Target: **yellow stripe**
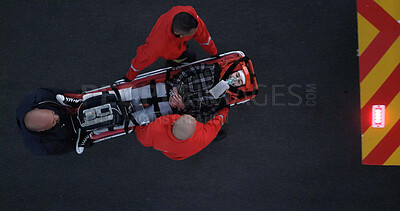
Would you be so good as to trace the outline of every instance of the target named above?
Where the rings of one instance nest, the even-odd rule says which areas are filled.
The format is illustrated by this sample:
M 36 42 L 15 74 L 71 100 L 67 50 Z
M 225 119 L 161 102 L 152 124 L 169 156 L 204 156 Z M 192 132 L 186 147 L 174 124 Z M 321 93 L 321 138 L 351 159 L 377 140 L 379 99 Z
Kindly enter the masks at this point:
M 398 147 L 385 163 L 382 165 L 400 165 L 400 147 Z
M 395 67 L 399 64 L 400 60 L 400 35 L 393 44 L 384 55 L 381 59 L 364 79 L 360 84 L 360 88 L 361 108 L 365 107 L 364 106 L 376 92 L 379 88 L 390 75 L 394 71 Z
M 400 0 L 375 0 L 375 2 L 379 5 L 390 15 L 396 20 L 399 20 L 400 18 Z
M 384 137 L 391 129 L 394 125 L 400 118 L 400 91 L 388 106 L 387 105 L 385 117 L 386 118 L 385 123 L 385 127 L 383 128 L 371 128 L 373 127 L 368 128 L 366 132 L 363 134 L 362 141 L 362 159 L 364 159 L 376 146 Z
M 373 40 L 377 35 L 379 32 L 379 30 L 377 29 L 361 15 L 358 13 L 357 12 L 358 22 L 358 35 L 359 51 L 359 55 L 363 55 L 362 54 L 368 46 Z

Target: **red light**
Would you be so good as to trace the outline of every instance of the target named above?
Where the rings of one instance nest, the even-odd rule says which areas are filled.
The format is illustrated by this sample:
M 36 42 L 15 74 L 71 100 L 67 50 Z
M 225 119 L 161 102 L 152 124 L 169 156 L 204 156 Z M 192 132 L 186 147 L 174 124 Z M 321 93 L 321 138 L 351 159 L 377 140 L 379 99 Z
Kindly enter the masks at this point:
M 385 124 L 385 106 L 383 105 L 373 105 L 372 108 L 372 127 L 375 128 L 384 128 Z

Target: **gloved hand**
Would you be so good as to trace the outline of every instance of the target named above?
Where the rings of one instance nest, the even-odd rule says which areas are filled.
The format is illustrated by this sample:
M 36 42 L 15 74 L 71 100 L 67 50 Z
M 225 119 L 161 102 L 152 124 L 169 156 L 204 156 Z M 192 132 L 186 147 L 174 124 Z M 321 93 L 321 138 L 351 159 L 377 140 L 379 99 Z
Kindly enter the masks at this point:
M 232 105 L 227 103 L 224 107 L 229 109 L 227 110 L 230 110 L 231 106 Z
M 130 68 L 126 75 L 124 76 L 131 81 L 132 80 L 134 80 L 139 73 L 139 71 L 135 71 L 131 68 Z
M 125 81 L 123 82 L 131 82 L 131 80 L 129 80 L 125 75 L 122 79 Z
M 117 86 L 124 83 L 131 82 L 131 80 L 130 80 L 125 76 L 123 77 L 122 78 L 117 80 L 113 82 L 113 86 Z
M 214 58 L 214 56 L 216 60 L 217 59 L 221 58 L 219 54 L 217 52 L 216 54 L 211 56 L 211 58 Z

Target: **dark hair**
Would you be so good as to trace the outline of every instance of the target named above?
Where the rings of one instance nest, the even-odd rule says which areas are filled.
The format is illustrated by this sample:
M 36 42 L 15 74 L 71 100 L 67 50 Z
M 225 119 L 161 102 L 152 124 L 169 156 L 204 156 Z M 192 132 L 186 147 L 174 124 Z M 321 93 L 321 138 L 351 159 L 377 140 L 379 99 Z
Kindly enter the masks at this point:
M 180 13 L 179 13 L 174 16 L 172 25 L 173 29 L 174 30 L 178 32 L 186 33 L 195 28 L 198 26 L 198 22 L 193 16 L 186 12 L 182 12 Z

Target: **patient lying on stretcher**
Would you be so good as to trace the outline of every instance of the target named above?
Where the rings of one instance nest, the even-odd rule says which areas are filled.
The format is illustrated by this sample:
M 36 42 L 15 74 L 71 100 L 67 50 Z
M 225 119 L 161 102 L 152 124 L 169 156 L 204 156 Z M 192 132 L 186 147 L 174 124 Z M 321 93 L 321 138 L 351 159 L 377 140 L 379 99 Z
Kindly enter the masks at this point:
M 131 116 L 127 122 L 120 122 L 112 125 L 111 130 L 124 129 L 137 125 L 145 125 L 153 121 L 158 117 L 174 113 L 183 114 L 188 114 L 196 118 L 197 121 L 204 123 L 213 118 L 213 116 L 226 105 L 228 97 L 226 91 L 230 86 L 237 87 L 244 85 L 248 81 L 249 74 L 244 70 L 239 70 L 234 72 L 223 77 L 218 65 L 214 64 L 205 64 L 203 63 L 182 68 L 181 70 L 172 80 L 165 83 L 155 83 L 137 88 L 130 87 L 114 91 L 90 93 L 83 95 L 82 99 L 78 99 L 57 95 L 57 101 L 66 106 L 78 108 L 78 119 L 80 122 L 82 131 L 86 133 L 91 132 L 83 138 L 78 138 L 77 145 L 77 150 L 78 154 L 82 153 L 88 139 L 91 139 L 92 134 L 97 135 L 110 130 L 109 126 L 99 123 L 110 116 L 115 119 L 128 119 L 124 117 L 118 118 L 124 112 L 117 106 L 113 108 L 101 105 L 96 107 L 99 112 L 109 109 L 109 113 L 114 115 L 100 114 L 98 118 L 93 119 L 91 114 L 97 112 L 93 110 L 81 110 L 87 107 L 82 105 L 96 98 L 108 96 L 118 96 L 119 100 L 128 104 L 135 109 L 128 109 Z M 96 123 L 88 127 L 84 119 L 89 119 L 88 122 Z M 92 126 L 102 125 L 99 127 L 92 127 Z M 226 80 L 221 80 L 221 78 L 226 78 Z
M 227 96 L 226 91 L 230 86 L 237 87 L 244 85 L 248 76 L 244 70 L 239 70 L 232 73 L 225 80 L 221 80 L 222 75 L 218 65 L 214 64 L 205 64 L 203 63 L 182 68 L 181 70 L 172 80 L 165 83 L 156 83 L 137 88 L 131 88 L 119 89 L 116 94 L 115 91 L 89 93 L 84 95 L 82 99 L 69 98 L 62 95 L 57 95 L 57 99 L 63 106 L 69 106 L 81 109 L 81 104 L 98 96 L 102 96 L 106 94 L 116 95 L 121 101 L 130 103 L 131 107 L 136 107 L 131 111 L 132 117 L 127 124 L 112 125 L 112 130 L 130 127 L 137 125 L 145 125 L 153 121 L 158 117 L 174 113 L 191 115 L 198 121 L 204 123 L 211 119 L 220 110 L 227 105 Z M 90 128 L 85 128 L 80 119 L 82 129 L 90 131 L 96 136 L 111 129 L 105 126 L 94 129 Z M 80 139 L 78 145 L 77 152 L 85 147 L 86 139 Z M 100 107 L 99 112 L 103 109 L 107 109 L 107 107 Z M 100 115 L 101 120 L 107 118 Z M 118 116 L 119 111 L 113 116 Z M 114 112 L 110 108 L 110 113 Z M 119 110 L 117 106 L 114 110 Z M 91 111 L 85 114 L 91 114 Z
M 211 119 L 213 115 L 227 105 L 227 95 L 225 91 L 230 86 L 238 87 L 244 85 L 246 81 L 246 74 L 241 70 L 232 73 L 226 81 L 220 81 L 221 76 L 221 72 L 217 65 L 213 64 L 199 64 L 183 68 L 172 80 L 165 83 L 159 83 L 151 85 L 147 85 L 139 88 L 127 88 L 118 90 L 122 101 L 129 101 L 142 104 L 150 122 L 154 121 L 157 117 L 174 113 L 183 114 L 189 114 L 197 119 L 197 121 L 204 123 Z M 57 100 L 62 104 L 66 106 L 78 107 L 81 101 L 84 101 L 92 97 L 104 94 L 104 92 L 84 94 L 82 100 L 68 98 L 61 95 L 57 95 Z M 115 91 L 109 91 L 110 94 L 115 94 Z M 168 91 L 166 87 L 172 87 Z
M 86 146 L 85 143 L 96 143 L 107 138 L 116 137 L 112 134 L 120 135 L 122 131 L 131 132 L 135 125 L 143 125 L 155 120 L 159 116 L 175 113 L 191 115 L 201 122 L 207 122 L 220 108 L 228 104 L 234 104 L 251 99 L 257 94 L 257 86 L 254 73 L 250 60 L 247 64 L 245 57 L 234 62 L 229 59 L 222 60 L 215 64 L 203 64 L 192 65 L 184 68 L 180 68 L 173 79 L 164 83 L 154 83 L 138 88 L 125 88 L 129 86 L 143 85 L 147 76 L 143 75 L 142 81 L 122 84 L 107 95 L 104 90 L 111 90 L 111 87 L 100 88 L 103 92 L 84 94 L 67 93 L 63 91 L 50 91 L 46 89 L 39 89 L 27 95 L 21 103 L 17 111 L 17 120 L 23 134 L 24 139 L 37 154 L 58 154 L 60 150 L 58 138 L 63 142 L 68 142 L 68 149 L 72 148 L 70 142 L 76 140 L 76 147 Z M 49 141 L 43 141 L 53 129 L 66 129 L 61 135 L 49 137 Z M 115 98 L 117 94 L 121 95 L 116 101 L 101 101 L 111 96 Z M 144 118 L 127 118 L 123 111 L 134 116 Z M 155 80 L 162 81 L 163 75 L 158 75 Z M 114 116 L 117 121 L 106 124 Z M 78 117 L 83 115 L 87 117 L 86 122 Z M 100 103 L 96 105 L 96 99 L 100 99 Z M 67 137 L 64 132 L 72 135 Z M 66 96 L 58 95 L 64 92 Z M 130 104 L 127 110 L 125 104 Z M 222 66 L 222 72 L 218 64 Z M 110 131 L 103 134 L 102 131 Z M 245 85 L 245 86 L 238 88 L 235 87 Z

